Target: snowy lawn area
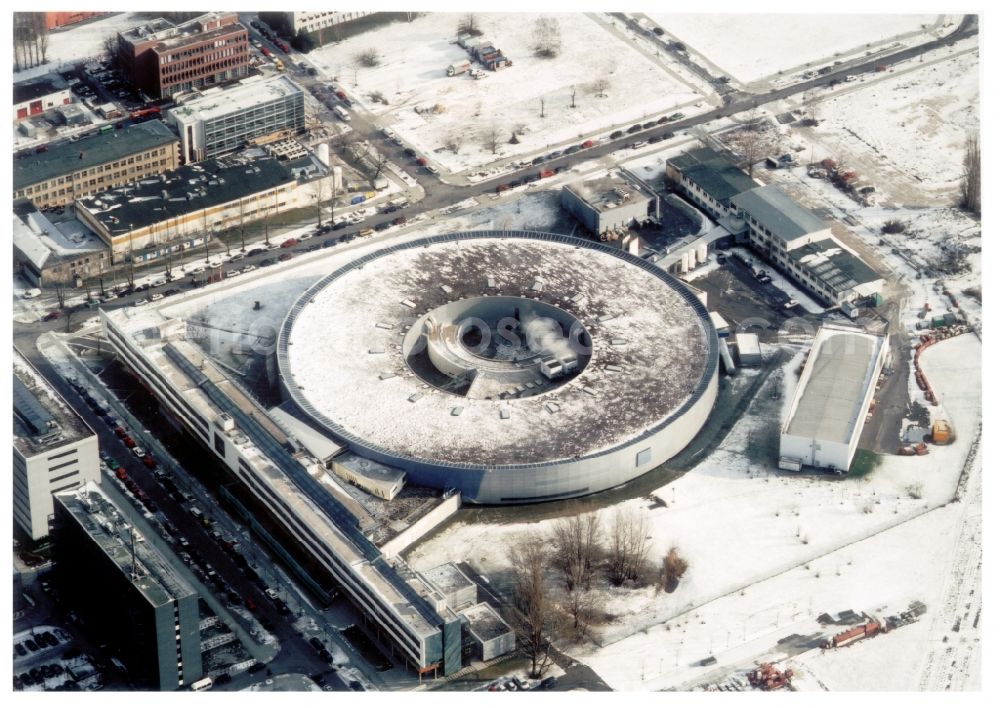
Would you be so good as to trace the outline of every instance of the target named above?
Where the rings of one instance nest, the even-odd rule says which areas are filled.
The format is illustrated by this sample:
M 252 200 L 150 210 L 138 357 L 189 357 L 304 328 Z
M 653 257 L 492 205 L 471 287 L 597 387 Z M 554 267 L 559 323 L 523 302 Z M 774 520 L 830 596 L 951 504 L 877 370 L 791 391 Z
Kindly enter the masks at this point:
M 427 14 L 409 23 L 396 23 L 311 53 L 313 62 L 331 76 L 337 76 L 347 90 L 413 147 L 449 171 L 459 171 L 477 167 L 511 155 L 528 154 L 579 141 L 596 132 L 671 112 L 679 105 L 701 98 L 585 14 L 556 14 L 562 37 L 562 51 L 556 59 L 535 58 L 531 37 L 534 24 L 541 14 L 478 14 L 482 32 L 514 65 L 474 81 L 469 75 L 446 77 L 447 65 L 469 59 L 466 51 L 454 43 L 460 14 Z M 370 47 L 378 48 L 381 59 L 379 67 L 354 69 L 356 55 Z M 495 125 L 499 132 L 500 152 L 495 156 L 484 138 Z M 594 83 L 604 78 L 609 82 L 604 98 L 599 96 Z M 512 132 L 518 132 L 519 145 L 508 144 Z M 570 107 L 573 88 L 577 91 L 576 108 Z M 372 94 L 381 94 L 389 105 L 375 101 Z M 454 141 L 457 152 L 444 147 Z M 419 115 L 414 109 L 431 109 Z
M 64 65 L 82 61 L 90 61 L 101 58 L 104 53 L 103 42 L 108 36 L 141 24 L 143 20 L 135 12 L 123 12 L 91 22 L 85 23 L 62 30 L 49 32 L 48 63 L 42 66 L 15 73 L 13 77 L 14 82 L 22 81 L 57 69 Z
M 914 62 L 894 71 L 890 79 L 875 81 L 868 79 L 863 87 L 836 93 L 819 104 L 816 115 L 821 122 L 815 130 L 815 138 L 827 148 L 831 157 L 850 165 L 852 156 L 860 155 L 882 166 L 884 174 L 863 175 L 882 190 L 883 179 L 893 179 L 900 173 L 914 181 L 924 190 L 946 190 L 957 195 L 967 134 L 979 132 L 979 53 L 974 39 L 961 43 L 962 52 L 942 61 L 926 61 L 923 65 Z
M 637 658 L 652 650 L 642 642 L 663 637 L 663 624 L 696 609 L 704 619 L 712 615 L 701 606 L 746 587 L 748 595 L 757 592 L 755 584 L 782 574 L 793 574 L 816 589 L 800 599 L 798 611 L 829 585 L 842 590 L 829 596 L 838 605 L 855 603 L 871 605 L 920 594 L 921 583 L 900 569 L 889 586 L 862 582 L 864 571 L 845 581 L 846 566 L 862 564 L 863 554 L 852 552 L 807 571 L 803 564 L 919 515 L 950 500 L 980 417 L 980 343 L 971 334 L 930 347 L 921 361 L 940 396 L 959 438 L 948 447 L 934 447 L 928 457 L 883 457 L 879 466 L 863 478 L 852 479 L 774 474 L 772 465 L 751 462 L 753 444 L 776 434 L 784 406 L 765 394 L 774 388 L 768 384 L 714 453 L 692 471 L 651 495 L 662 503 L 652 505 L 649 498 L 627 500 L 601 512 L 607 538 L 617 508 L 636 509 L 647 517 L 651 526 L 651 557 L 658 560 L 675 544 L 691 566 L 675 593 L 667 595 L 650 587 L 633 590 L 600 587 L 597 605 L 615 618 L 595 628 L 598 644 L 568 648 L 573 655 L 590 664 L 616 688 L 629 689 L 644 671 Z M 507 565 L 506 549 L 527 531 L 547 532 L 553 521 L 503 524 L 459 523 L 414 549 L 409 559 L 418 571 L 452 560 L 467 560 L 483 572 L 502 574 Z M 761 592 L 754 601 L 735 601 L 732 610 L 749 637 L 770 633 L 777 612 L 791 622 L 793 600 L 776 600 L 782 593 Z M 726 640 L 724 628 L 702 640 L 703 644 L 685 648 L 687 661 L 708 656 L 709 642 Z M 781 371 L 786 402 L 795 383 L 794 368 L 801 360 L 801 351 Z M 899 545 L 865 563 L 894 565 Z M 912 543 L 913 535 L 899 532 L 898 537 Z M 730 616 L 720 627 L 737 625 Z M 842 594 L 852 586 L 850 600 Z M 674 651 L 666 655 L 673 665 Z
M 930 34 L 923 28 L 932 29 L 939 17 L 934 15 L 879 15 L 857 14 L 850 15 L 794 14 L 649 14 L 650 18 L 706 59 L 741 82 L 747 83 L 802 66 L 832 61 L 840 54 L 871 52 L 909 33 Z

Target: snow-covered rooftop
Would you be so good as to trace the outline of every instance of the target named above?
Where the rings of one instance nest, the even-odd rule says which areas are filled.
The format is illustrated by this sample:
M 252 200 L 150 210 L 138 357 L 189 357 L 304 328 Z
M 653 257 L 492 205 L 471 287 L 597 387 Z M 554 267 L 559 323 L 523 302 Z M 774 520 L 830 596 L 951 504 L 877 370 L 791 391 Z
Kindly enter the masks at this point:
M 528 464 L 586 456 L 641 437 L 684 405 L 703 379 L 709 347 L 705 312 L 674 278 L 621 251 L 562 236 L 525 232 L 475 232 L 429 238 L 377 252 L 350 263 L 324 278 L 302 296 L 283 325 L 278 357 L 284 380 L 298 404 L 339 437 L 405 460 L 420 459 L 464 466 Z M 444 304 L 482 295 L 529 297 L 559 307 L 581 322 L 593 339 L 593 352 L 583 371 L 569 382 L 532 397 L 478 399 L 457 395 L 425 383 L 408 365 L 401 347 L 406 331 L 420 315 Z
M 795 394 L 794 403 L 784 428 L 784 433 L 808 438 L 845 443 L 849 441 L 858 418 L 867 412 L 862 409 L 872 377 L 880 373 L 877 367 L 884 337 L 844 327 L 825 325 L 819 331 Z

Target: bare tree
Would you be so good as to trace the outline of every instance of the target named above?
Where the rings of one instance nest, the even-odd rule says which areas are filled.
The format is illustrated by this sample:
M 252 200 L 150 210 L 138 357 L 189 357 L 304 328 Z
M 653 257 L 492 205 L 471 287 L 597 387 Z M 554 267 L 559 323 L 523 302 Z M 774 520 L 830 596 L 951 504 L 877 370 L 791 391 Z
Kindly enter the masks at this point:
M 532 34 L 532 46 L 537 57 L 546 58 L 554 58 L 560 54 L 562 47 L 561 31 L 558 21 L 551 17 L 541 17 L 536 20 Z
M 55 293 L 57 300 L 60 309 L 65 308 L 66 299 L 66 295 L 65 286 L 63 283 L 57 283 L 54 287 Z
M 545 570 L 549 562 L 544 542 L 539 536 L 528 536 L 510 548 L 508 557 L 512 568 L 513 581 L 512 588 L 512 605 L 510 616 L 520 646 L 531 662 L 530 676 L 540 678 L 553 663 L 552 640 L 559 627 L 558 612 L 545 580 Z
M 545 117 L 545 101 L 544 97 L 540 97 L 540 117 L 543 118 Z
M 611 86 L 611 80 L 603 77 L 596 80 L 592 85 L 592 90 L 595 95 L 600 98 L 604 98 L 607 97 L 607 92 Z
M 576 109 L 577 86 L 573 85 L 571 88 L 571 102 L 570 107 Z
M 49 33 L 45 18 L 45 13 L 40 12 L 31 13 L 33 28 L 34 39 L 39 63 L 44 64 L 47 60 L 47 52 L 49 44 Z
M 675 546 L 670 548 L 669 553 L 663 558 L 662 577 L 664 590 L 669 593 L 675 590 L 681 578 L 686 572 L 688 568 L 688 562 L 680 556 L 677 547 Z
M 462 16 L 457 27 L 457 32 L 468 34 L 472 36 L 480 36 L 482 32 L 479 26 L 479 21 L 478 16 L 474 13 L 469 13 Z
M 583 638 L 592 620 L 596 602 L 591 591 L 591 582 L 601 553 L 600 536 L 600 518 L 596 513 L 560 519 L 553 528 L 550 543 L 553 552 L 552 565 L 560 573 L 565 592 L 562 598 L 562 607 L 569 617 L 574 639 L 578 641 Z
M 241 197 L 239 204 L 239 228 L 241 244 L 241 252 L 245 253 L 246 249 L 246 214 L 245 205 L 243 200 Z
M 961 205 L 977 215 L 981 214 L 981 159 L 980 140 L 978 135 L 970 134 L 966 141 L 966 151 L 963 163 L 963 172 L 960 190 L 961 194 Z
M 114 32 L 104 37 L 101 46 L 105 59 L 113 64 L 117 64 L 118 48 L 118 36 Z
M 777 147 L 776 142 L 770 128 L 761 115 L 754 111 L 752 111 L 741 120 L 739 125 L 728 137 L 728 145 L 742 157 L 742 166 L 746 171 L 749 177 L 753 178 L 754 165 L 761 161 Z
M 323 179 L 317 179 L 312 184 L 311 189 L 311 193 L 314 198 L 314 202 L 316 207 L 317 222 L 317 226 L 322 226 L 322 216 L 323 206 L 326 199 L 326 181 Z
M 500 145 L 503 132 L 499 125 L 494 123 L 487 130 L 484 136 L 484 144 L 486 148 L 490 150 L 492 154 L 496 155 Z
M 380 62 L 380 58 L 377 49 L 370 47 L 358 53 L 355 58 L 356 64 L 363 67 L 370 68 L 378 66 Z
M 387 155 L 378 150 L 373 148 L 369 153 L 370 160 L 372 167 L 371 180 L 373 182 L 379 178 L 384 172 L 389 162 L 389 159 Z
M 627 582 L 635 582 L 640 580 L 648 564 L 649 545 L 648 534 L 649 530 L 648 519 L 637 510 L 619 509 L 616 514 L 611 536 L 608 558 L 608 579 L 617 587 Z
M 553 553 L 552 566 L 560 573 L 567 592 L 579 586 L 589 590 L 601 551 L 600 518 L 597 513 L 560 518 L 555 524 L 552 531 L 550 542 Z

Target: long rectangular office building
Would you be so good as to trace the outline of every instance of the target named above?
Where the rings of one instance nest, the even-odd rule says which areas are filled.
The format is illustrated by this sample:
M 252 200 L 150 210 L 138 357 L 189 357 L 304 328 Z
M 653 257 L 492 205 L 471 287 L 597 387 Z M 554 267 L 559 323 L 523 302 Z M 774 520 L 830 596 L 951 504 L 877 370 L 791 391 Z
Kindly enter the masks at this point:
M 165 117 L 176 126 L 181 140 L 181 155 L 185 163 L 197 162 L 239 149 L 252 140 L 264 136 L 286 132 L 293 135 L 305 129 L 304 92 L 285 75 L 270 78 L 252 77 L 228 88 L 211 88 L 201 95 L 168 111 Z
M 160 402 L 163 409 L 223 464 L 296 542 L 298 550 L 323 569 L 363 615 L 394 655 L 420 674 L 449 674 L 461 668 L 461 618 L 447 607 L 446 600 L 399 559 L 388 560 L 360 530 L 357 517 L 320 481 L 323 471 L 318 460 L 289 452 L 289 439 L 260 406 L 237 387 L 185 337 L 186 322 L 149 310 L 137 315 L 100 312 L 105 335 L 126 366 L 147 385 Z

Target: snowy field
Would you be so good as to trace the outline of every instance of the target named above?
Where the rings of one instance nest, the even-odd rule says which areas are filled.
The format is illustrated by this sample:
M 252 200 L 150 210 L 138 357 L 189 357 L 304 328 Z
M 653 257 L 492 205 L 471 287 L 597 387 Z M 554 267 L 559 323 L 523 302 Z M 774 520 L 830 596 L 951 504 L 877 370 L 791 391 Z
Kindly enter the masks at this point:
M 933 29 L 940 17 L 933 15 L 877 15 L 765 14 L 743 15 L 719 14 L 648 14 L 671 35 L 740 82 L 749 83 L 782 72 L 834 60 L 838 55 L 874 51 L 900 37 L 915 33 L 930 35 L 924 28 Z
M 979 131 L 979 54 L 976 40 L 962 42 L 959 54 L 943 60 L 929 59 L 922 64 L 911 62 L 884 80 L 874 81 L 869 76 L 863 88 L 839 91 L 819 104 L 816 114 L 821 123 L 814 131 L 814 139 L 826 148 L 827 154 L 852 167 L 856 157 L 874 165 L 881 173 L 867 175 L 863 167 L 857 171 L 880 187 L 886 179 L 900 179 L 933 197 L 956 195 L 961 174 L 966 136 Z M 913 204 L 914 200 L 905 194 L 895 195 L 895 201 Z
M 650 587 L 631 591 L 604 586 L 599 591 L 599 605 L 616 619 L 596 628 L 599 644 L 570 648 L 570 654 L 592 666 L 616 689 L 675 685 L 691 677 L 683 673 L 663 675 L 661 684 L 648 684 L 652 667 L 683 665 L 706 656 L 725 642 L 735 646 L 737 625 L 748 642 L 762 638 L 768 646 L 789 633 L 770 635 L 787 624 L 854 604 L 863 609 L 925 597 L 922 581 L 901 567 L 900 542 L 912 543 L 913 535 L 901 532 L 876 560 L 864 560 L 864 554 L 848 552 L 809 569 L 804 564 L 919 515 L 952 499 L 959 472 L 973 440 L 980 416 L 980 343 L 971 334 L 930 348 L 922 362 L 959 436 L 955 445 L 934 448 L 926 458 L 884 457 L 876 470 L 858 481 L 775 475 L 766 467 L 748 461 L 752 441 L 775 435 L 777 422 L 783 418 L 782 405 L 760 395 L 714 453 L 681 479 L 652 493 L 662 504 L 650 505 L 650 498 L 629 500 L 601 512 L 607 538 L 616 508 L 634 508 L 647 516 L 652 528 L 652 558 L 660 558 L 674 544 L 692 565 L 677 591 L 669 596 Z M 500 524 L 459 523 L 413 550 L 410 561 L 417 570 L 427 569 L 448 560 L 466 560 L 487 574 L 504 572 L 507 547 L 526 531 L 546 532 L 552 521 Z M 697 624 L 711 621 L 718 631 L 695 627 L 683 650 L 684 657 L 674 657 L 679 648 L 664 643 L 664 624 L 697 609 Z M 784 573 L 800 586 L 799 601 L 775 601 L 777 594 L 748 587 Z M 707 603 L 734 593 L 731 614 L 717 620 Z M 801 361 L 802 351 L 785 366 L 782 375 L 786 402 L 795 383 L 793 370 Z M 859 581 L 875 565 L 889 567 L 885 584 Z M 847 566 L 860 566 L 857 576 L 848 575 Z M 753 539 L 753 550 L 739 542 L 735 539 Z M 824 594 L 835 578 L 839 590 Z M 815 601 L 809 612 L 803 612 L 812 596 Z M 919 484 L 919 499 L 909 492 Z
M 667 112 L 700 97 L 597 22 L 583 14 L 557 14 L 564 48 L 556 59 L 535 58 L 531 44 L 531 30 L 539 14 L 479 14 L 483 34 L 513 62 L 513 66 L 476 80 L 466 76 L 445 76 L 447 65 L 468 59 L 465 50 L 453 43 L 460 14 L 429 14 L 408 23 L 398 23 L 310 53 L 310 59 L 330 76 L 334 76 L 368 109 L 381 117 L 380 124 L 391 126 L 406 142 L 449 171 L 462 171 L 517 154 L 527 154 L 579 141 L 593 133 Z M 378 47 L 382 63 L 375 68 L 356 70 L 357 84 L 354 88 L 355 56 L 369 47 Z M 494 155 L 483 137 L 495 124 L 500 132 L 501 153 Z M 606 97 L 598 97 L 594 82 L 608 79 Z M 389 102 L 387 106 L 372 100 L 372 93 L 379 93 Z M 507 143 L 515 130 L 520 142 L 516 146 Z M 573 88 L 577 89 L 576 108 L 570 107 Z M 455 141 L 457 153 L 443 147 Z M 418 114 L 414 109 L 432 109 Z
M 49 34 L 49 46 L 47 54 L 48 63 L 13 74 L 14 83 L 78 62 L 99 59 L 104 54 L 103 43 L 108 36 L 135 26 L 144 22 L 137 12 L 123 12 L 91 22 L 71 27 L 65 30 L 53 31 Z

